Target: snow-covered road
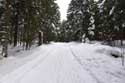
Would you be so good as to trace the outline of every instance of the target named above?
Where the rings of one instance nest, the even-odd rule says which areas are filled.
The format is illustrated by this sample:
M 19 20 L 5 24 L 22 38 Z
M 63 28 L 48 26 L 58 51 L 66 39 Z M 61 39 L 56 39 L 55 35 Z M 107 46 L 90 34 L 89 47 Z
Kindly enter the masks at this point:
M 104 54 L 98 53 L 96 53 L 95 49 L 97 48 L 93 45 L 92 45 L 84 44 L 86 45 L 79 44 L 73 43 L 75 44 L 57 43 L 53 43 L 53 44 L 46 46 L 40 48 L 33 53 L 32 56 L 37 56 L 35 57 L 34 57 L 25 64 L 20 67 L 19 67 L 12 72 L 11 72 L 0 78 L 0 83 L 125 83 L 124 77 L 125 79 L 125 74 L 124 67 L 120 66 L 120 62 L 119 59 L 115 59 L 112 57 L 108 56 Z

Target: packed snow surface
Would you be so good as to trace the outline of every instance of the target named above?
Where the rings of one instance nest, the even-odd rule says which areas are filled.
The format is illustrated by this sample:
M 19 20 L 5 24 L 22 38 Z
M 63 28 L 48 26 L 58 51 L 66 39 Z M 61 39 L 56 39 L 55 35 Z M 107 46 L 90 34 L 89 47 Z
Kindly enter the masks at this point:
M 52 43 L 49 45 L 45 45 L 35 48 L 30 51 L 26 52 L 22 52 L 16 53 L 19 55 L 14 56 L 10 56 L 10 57 L 6 59 L 0 60 L 0 83 L 125 83 L 125 68 L 121 64 L 121 58 L 115 58 L 110 55 L 110 52 L 114 52 L 119 53 L 119 49 L 101 45 L 99 44 L 89 44 L 71 43 Z

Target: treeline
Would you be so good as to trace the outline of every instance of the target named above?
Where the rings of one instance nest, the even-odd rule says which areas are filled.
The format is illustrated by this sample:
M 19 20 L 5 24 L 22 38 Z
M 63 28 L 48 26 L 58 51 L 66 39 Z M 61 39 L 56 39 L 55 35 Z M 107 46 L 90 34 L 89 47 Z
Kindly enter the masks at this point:
M 25 49 L 29 49 L 33 44 L 37 42 L 39 46 L 43 43 L 48 43 L 51 41 L 60 41 L 65 42 L 74 41 L 85 42 L 88 40 L 98 40 L 102 41 L 111 42 L 117 40 L 121 40 L 121 44 L 123 44 L 123 42 L 122 42 L 125 38 L 125 0 L 97 0 L 99 1 L 91 0 L 71 0 L 67 13 L 67 20 L 64 20 L 61 24 L 60 21 L 60 14 L 58 5 L 54 2 L 57 0 L 0 0 L 0 45 L 2 48 L 2 55 L 6 57 L 7 57 L 7 53 L 8 45 L 12 45 L 15 46 L 20 45 Z
M 104 41 L 108 42 L 116 40 L 121 40 L 121 42 L 122 44 L 122 40 L 125 39 L 125 0 L 99 0 L 98 2 L 94 0 L 71 0 L 71 2 L 69 5 L 68 11 L 67 14 L 67 20 L 64 20 L 61 25 L 60 32 L 61 33 L 60 37 L 60 41 L 76 41 L 85 42 L 88 40 L 97 40 Z
M 6 57 L 7 57 L 7 53 L 8 45 L 10 44 L 14 46 L 20 45 L 24 47 L 24 49 L 29 49 L 34 42 L 36 42 L 37 39 L 38 41 L 38 45 L 40 45 L 43 43 L 48 43 L 49 41 L 56 40 L 57 30 L 59 26 L 60 22 L 60 14 L 58 5 L 55 2 L 55 0 L 0 0 L 0 46 L 2 46 L 2 55 Z

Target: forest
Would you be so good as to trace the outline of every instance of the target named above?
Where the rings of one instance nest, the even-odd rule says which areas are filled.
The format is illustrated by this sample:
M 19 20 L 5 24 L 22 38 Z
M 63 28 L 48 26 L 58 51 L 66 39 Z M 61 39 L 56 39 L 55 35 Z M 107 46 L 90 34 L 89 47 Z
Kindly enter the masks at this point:
M 13 45 L 15 47 L 18 45 L 22 46 L 25 50 L 31 49 L 29 48 L 36 43 L 39 46 L 43 44 L 47 44 L 51 42 L 51 41 L 58 42 L 72 42 L 70 41 L 82 42 L 84 43 L 88 41 L 102 41 L 108 44 L 109 45 L 114 45 L 114 41 L 120 40 L 121 45 L 123 45 L 123 40 L 125 40 L 125 0 L 101 0 L 97 1 L 93 0 L 71 0 L 67 12 L 67 19 L 62 21 L 60 19 L 60 13 L 58 4 L 55 1 L 57 0 L 0 0 L 0 46 L 2 49 L 2 53 L 1 51 L 2 56 L 7 57 L 8 55 L 8 51 L 7 53 L 8 47 L 9 45 Z

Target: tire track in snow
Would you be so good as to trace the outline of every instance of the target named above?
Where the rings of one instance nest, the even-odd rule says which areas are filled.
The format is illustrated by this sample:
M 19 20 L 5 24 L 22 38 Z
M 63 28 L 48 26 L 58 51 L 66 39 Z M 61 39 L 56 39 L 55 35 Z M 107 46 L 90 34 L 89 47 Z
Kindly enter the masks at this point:
M 36 55 L 40 55 L 38 57 L 31 61 L 30 61 L 26 64 L 20 67 L 16 70 L 8 74 L 1 79 L 0 78 L 0 83 L 20 83 L 18 82 L 22 79 L 19 78 L 23 78 L 25 75 L 25 74 L 31 71 L 38 66 L 39 66 L 39 63 L 41 63 L 45 60 L 46 60 L 47 57 L 49 57 L 50 51 L 51 50 L 53 49 L 51 48 L 48 49 L 48 50 L 41 55 L 40 56 L 41 52 L 40 50 L 37 54 L 36 52 Z M 26 70 L 21 73 L 18 72 L 23 70 Z M 11 79 L 12 80 L 8 82 L 7 79 Z M 41 58 L 41 57 L 43 54 L 44 56 Z M 14 77 L 11 76 L 16 76 Z M 27 66 L 26 67 L 26 65 L 27 65 Z M 29 66 L 28 67 L 28 65 L 29 65 Z M 29 68 L 26 68 L 27 67 Z
M 83 69 L 87 71 L 97 82 L 98 83 L 103 83 L 105 82 L 101 82 L 94 74 L 95 73 L 91 73 L 93 72 L 89 69 L 83 66 L 83 64 L 80 59 L 79 59 L 73 51 L 71 47 L 72 46 L 69 46 L 69 50 L 77 62 L 81 65 Z

